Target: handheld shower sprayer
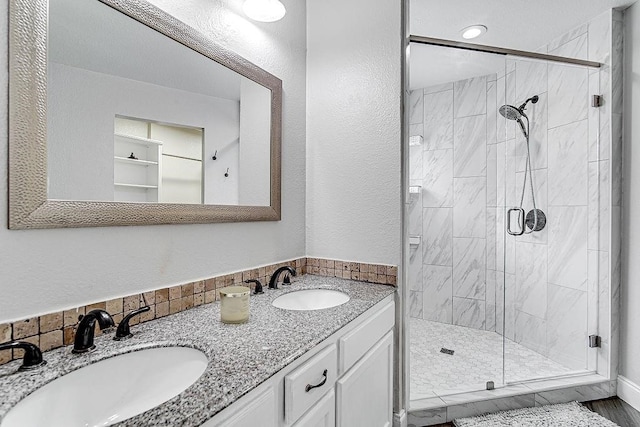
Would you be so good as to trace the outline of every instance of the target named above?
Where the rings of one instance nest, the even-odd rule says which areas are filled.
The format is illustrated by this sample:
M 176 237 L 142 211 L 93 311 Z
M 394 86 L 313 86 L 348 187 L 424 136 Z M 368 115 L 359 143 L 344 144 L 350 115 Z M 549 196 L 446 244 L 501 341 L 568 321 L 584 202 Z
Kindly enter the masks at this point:
M 517 211 L 520 224 L 520 230 L 516 231 L 512 231 L 510 225 L 507 225 L 507 230 L 509 234 L 516 235 L 528 234 L 533 232 L 542 230 L 546 224 L 546 217 L 543 211 L 536 208 L 535 196 L 533 186 L 530 145 L 530 122 L 528 117 L 524 112 L 528 103 L 536 104 L 539 100 L 539 96 L 535 95 L 526 100 L 518 107 L 511 105 L 504 105 L 499 108 L 499 112 L 505 119 L 515 121 L 518 123 L 526 139 L 527 155 L 526 160 L 523 186 L 520 203 L 520 207 L 509 210 L 507 219 L 510 221 L 512 211 Z M 533 210 L 526 215 L 523 207 L 527 178 L 529 181 Z M 525 217 L 527 226 L 531 231 L 525 231 Z M 527 124 L 525 127 L 522 117 L 526 118 Z

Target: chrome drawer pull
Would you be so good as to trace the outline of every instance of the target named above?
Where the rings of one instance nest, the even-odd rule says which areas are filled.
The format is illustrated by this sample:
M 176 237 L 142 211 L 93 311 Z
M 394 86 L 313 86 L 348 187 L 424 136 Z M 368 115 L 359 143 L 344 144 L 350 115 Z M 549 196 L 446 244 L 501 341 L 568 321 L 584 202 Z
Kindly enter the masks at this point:
M 305 388 L 305 391 L 308 392 L 313 389 L 316 388 L 323 386 L 326 383 L 327 379 L 327 374 L 328 372 L 326 368 L 323 373 L 323 375 L 324 379 L 319 383 L 317 385 L 313 385 L 307 384 Z

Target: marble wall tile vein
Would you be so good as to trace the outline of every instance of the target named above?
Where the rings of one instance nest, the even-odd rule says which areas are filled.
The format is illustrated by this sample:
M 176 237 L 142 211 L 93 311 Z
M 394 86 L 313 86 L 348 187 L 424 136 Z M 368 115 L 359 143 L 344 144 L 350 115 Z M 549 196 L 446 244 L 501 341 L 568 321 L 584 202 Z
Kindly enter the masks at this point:
M 486 248 L 487 270 L 497 270 L 497 248 L 498 236 L 496 235 L 497 231 L 497 208 L 491 207 L 486 208 Z
M 547 355 L 546 337 L 547 323 L 545 319 L 534 316 L 518 310 L 516 308 L 515 317 L 516 324 L 515 329 L 515 342 L 524 346 L 544 356 Z M 510 373 L 508 370 L 505 374 L 505 378 L 508 382 L 510 379 Z
M 588 32 L 588 24 L 586 23 L 580 25 L 573 29 L 567 32 L 553 40 L 547 45 L 548 53 L 555 50 L 562 45 Z
M 423 192 L 423 207 L 453 207 L 453 149 L 439 150 L 424 151 L 423 156 L 423 178 L 422 182 Z
M 579 370 L 586 369 L 587 343 L 587 292 L 549 284 L 548 293 L 547 344 L 550 359 L 556 361 L 571 369 Z
M 411 247 L 409 254 L 409 289 L 413 291 L 423 291 L 424 286 L 423 283 L 423 271 L 422 256 L 420 247 L 415 248 Z
M 609 161 L 601 161 L 588 163 L 589 176 L 588 180 L 589 194 L 589 208 L 588 249 L 608 251 L 610 242 L 610 213 L 611 202 L 610 198 L 611 188 Z
M 497 143 L 492 145 L 487 145 L 487 174 L 486 178 L 487 198 L 486 205 L 494 207 L 497 206 L 497 189 L 498 184 L 497 180 L 498 166 L 497 164 L 498 160 L 497 156 L 498 148 Z
M 516 309 L 524 313 L 543 319 L 545 319 L 547 314 L 547 246 L 543 245 L 521 242 L 517 242 L 516 259 L 517 266 L 516 273 L 516 286 L 515 305 Z
M 452 267 L 446 266 L 423 265 L 423 284 L 424 288 L 423 309 L 423 319 L 430 320 L 450 324 L 453 322 L 453 283 L 452 279 L 453 274 Z
M 419 291 L 409 291 L 409 311 L 410 317 L 422 319 L 423 292 Z
M 549 205 L 554 206 L 566 206 L 587 205 L 588 196 L 586 183 L 588 182 L 588 126 L 587 119 L 549 130 L 549 190 Z
M 425 208 L 423 211 L 423 264 L 453 266 L 453 239 L 452 235 L 453 219 L 453 208 Z
M 487 100 L 487 76 L 481 76 L 465 80 L 454 82 L 454 117 L 458 118 L 486 114 Z
M 547 63 L 542 61 L 522 59 L 516 62 L 516 99 L 521 103 L 532 96 L 547 92 Z
M 589 83 L 588 81 L 589 73 L 587 69 L 578 67 L 554 64 L 548 64 L 548 70 L 549 92 L 548 91 L 549 103 L 549 128 L 553 128 L 586 119 L 588 112 L 588 95 Z
M 471 177 L 486 176 L 486 115 L 473 116 L 455 119 L 454 126 L 454 177 Z
M 487 93 L 486 97 L 487 103 L 486 111 L 487 119 L 487 144 L 495 144 L 498 142 L 497 135 L 497 126 L 498 108 L 499 108 L 497 96 L 497 81 L 493 80 L 487 82 Z
M 606 160 L 610 158 L 611 136 L 611 122 L 610 115 L 611 109 L 610 100 L 610 72 L 608 66 L 605 66 L 595 72 L 590 73 L 589 78 L 589 94 L 602 94 L 605 98 L 605 102 L 600 108 L 589 108 L 589 161 Z
M 410 184 L 413 185 L 421 185 L 423 177 L 423 151 L 421 146 L 416 145 L 414 146 L 410 146 L 409 154 L 410 154 L 409 176 Z
M 485 330 L 490 331 L 496 331 L 496 303 L 498 298 L 497 291 L 497 274 L 501 274 L 493 270 L 487 269 L 486 276 L 485 316 Z
M 570 40 L 563 44 L 552 50 L 549 50 L 549 54 L 563 57 L 587 60 L 589 55 L 588 42 L 588 33 L 585 33 L 571 40 Z
M 598 62 L 609 65 L 611 64 L 612 22 L 612 11 L 610 10 L 599 15 L 588 23 L 588 56 L 589 60 Z
M 453 238 L 453 293 L 454 297 L 470 298 L 484 301 L 485 297 L 486 260 L 485 247 L 486 249 L 485 239 L 477 238 Z
M 410 92 L 410 124 L 417 124 L 423 122 L 423 90 L 415 90 Z
M 450 83 L 445 83 L 424 88 L 424 93 L 425 95 L 433 93 L 441 92 L 446 91 L 453 90 L 453 82 L 448 82 Z
M 549 212 L 548 275 L 549 283 L 578 290 L 585 291 L 587 283 L 587 244 L 588 210 L 587 206 L 569 207 L 558 207 L 550 206 Z M 551 306 L 548 311 L 552 311 Z
M 533 393 L 523 395 L 482 401 L 462 404 L 449 406 L 447 409 L 447 421 L 451 421 L 457 418 L 467 417 L 485 413 L 491 413 L 508 410 L 535 406 L 535 395 Z
M 486 180 L 483 176 L 478 178 L 454 178 L 454 197 L 453 220 L 453 237 L 473 237 L 486 238 Z
M 485 301 L 481 300 L 453 297 L 453 315 L 454 319 L 453 324 L 455 325 L 479 329 L 485 329 L 485 320 L 486 316 L 485 311 Z
M 424 150 L 436 150 L 449 149 L 453 148 L 454 139 L 453 130 L 453 90 L 446 90 L 448 91 L 437 92 L 424 95 Z

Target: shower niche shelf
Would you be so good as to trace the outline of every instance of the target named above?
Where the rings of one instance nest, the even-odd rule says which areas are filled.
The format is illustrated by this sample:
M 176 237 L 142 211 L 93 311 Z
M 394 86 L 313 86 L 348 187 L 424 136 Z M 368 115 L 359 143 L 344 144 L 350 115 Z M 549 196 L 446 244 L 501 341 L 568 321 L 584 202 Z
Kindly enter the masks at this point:
M 420 194 L 422 190 L 422 186 L 418 185 L 411 185 L 409 188 L 409 193 L 412 194 Z

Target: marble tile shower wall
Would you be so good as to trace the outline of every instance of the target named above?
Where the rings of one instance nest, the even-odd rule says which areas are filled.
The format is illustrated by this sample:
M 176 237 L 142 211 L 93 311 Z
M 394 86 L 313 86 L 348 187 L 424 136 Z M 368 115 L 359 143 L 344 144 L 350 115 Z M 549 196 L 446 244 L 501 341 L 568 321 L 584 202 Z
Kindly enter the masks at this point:
M 609 328 L 609 307 L 616 307 L 619 278 L 619 238 L 622 110 L 621 95 L 622 24 L 617 11 L 609 11 L 544 46 L 540 52 L 601 62 L 603 67 L 596 69 L 521 59 L 506 59 L 504 68 L 496 73 L 411 92 L 411 135 L 423 135 L 423 146 L 410 146 L 410 185 L 422 186 L 422 192 L 412 195 L 409 220 L 410 234 L 423 236 L 419 246 L 410 248 L 410 312 L 413 317 L 497 332 L 574 370 L 591 369 L 607 375 L 614 365 Z M 518 105 L 535 94 L 541 101 L 526 108 L 531 121 L 531 158 L 537 207 L 547 214 L 548 224 L 542 232 L 517 237 L 505 236 L 505 208 L 519 206 L 527 154 L 525 138 L 515 124 L 498 115 L 498 107 L 505 104 Z M 589 334 L 599 334 L 604 342 L 602 350 L 588 350 L 586 343 Z M 591 108 L 589 95 L 602 94 L 605 101 L 601 108 Z M 533 209 L 529 190 L 524 195 L 524 210 Z

